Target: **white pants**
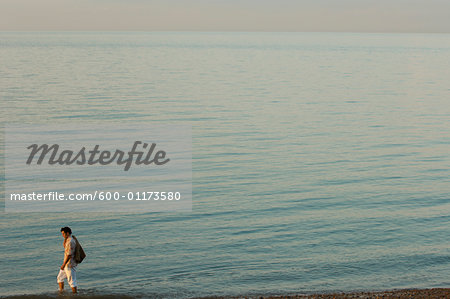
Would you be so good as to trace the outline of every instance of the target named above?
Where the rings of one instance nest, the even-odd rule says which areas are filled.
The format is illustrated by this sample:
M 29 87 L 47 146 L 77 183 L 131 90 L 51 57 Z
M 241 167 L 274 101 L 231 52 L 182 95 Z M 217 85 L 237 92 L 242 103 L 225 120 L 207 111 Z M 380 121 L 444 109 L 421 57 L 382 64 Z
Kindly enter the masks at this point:
M 59 283 L 64 282 L 64 279 L 67 279 L 68 283 L 70 286 L 71 287 L 77 287 L 76 272 L 76 268 L 70 268 L 67 266 L 63 269 L 65 270 L 60 270 L 58 275 L 57 278 L 57 282 Z

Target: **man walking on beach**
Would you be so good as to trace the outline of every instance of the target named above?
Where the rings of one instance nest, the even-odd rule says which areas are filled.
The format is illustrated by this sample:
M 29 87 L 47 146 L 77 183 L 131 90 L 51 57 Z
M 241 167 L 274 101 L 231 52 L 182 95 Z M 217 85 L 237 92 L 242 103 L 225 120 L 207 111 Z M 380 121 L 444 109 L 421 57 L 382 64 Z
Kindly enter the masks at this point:
M 75 254 L 76 242 L 72 235 L 72 230 L 68 227 L 64 227 L 60 229 L 63 237 L 65 238 L 63 243 L 65 251 L 63 263 L 60 268 L 59 273 L 57 277 L 57 281 L 59 285 L 59 290 L 62 291 L 64 290 L 64 279 L 67 279 L 68 283 L 71 288 L 73 293 L 77 293 L 76 268 L 77 264 L 75 260 Z

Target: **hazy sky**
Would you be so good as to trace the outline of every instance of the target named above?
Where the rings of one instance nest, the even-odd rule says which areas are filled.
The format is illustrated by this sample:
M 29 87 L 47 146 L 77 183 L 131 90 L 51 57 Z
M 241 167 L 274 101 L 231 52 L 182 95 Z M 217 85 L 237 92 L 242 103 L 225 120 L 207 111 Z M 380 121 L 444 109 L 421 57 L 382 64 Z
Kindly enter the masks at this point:
M 116 30 L 175 31 L 338 31 L 363 32 L 450 32 L 450 0 L 183 0 L 0 0 L 0 30 Z

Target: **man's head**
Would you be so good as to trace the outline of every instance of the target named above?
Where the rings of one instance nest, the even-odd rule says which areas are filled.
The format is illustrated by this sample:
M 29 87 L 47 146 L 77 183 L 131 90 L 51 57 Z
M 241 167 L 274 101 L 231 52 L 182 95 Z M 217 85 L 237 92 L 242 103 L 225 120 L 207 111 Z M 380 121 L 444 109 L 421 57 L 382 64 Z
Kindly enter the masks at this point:
M 72 232 L 70 228 L 68 227 L 63 227 L 62 229 L 61 227 L 61 232 L 64 238 L 68 238 L 71 234 Z

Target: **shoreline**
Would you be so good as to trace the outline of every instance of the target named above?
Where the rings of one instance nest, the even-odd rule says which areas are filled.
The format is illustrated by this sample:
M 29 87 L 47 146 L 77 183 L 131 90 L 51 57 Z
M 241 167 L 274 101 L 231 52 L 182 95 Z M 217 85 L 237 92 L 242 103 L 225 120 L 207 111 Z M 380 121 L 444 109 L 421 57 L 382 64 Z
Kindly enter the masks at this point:
M 195 298 L 196 299 L 263 299 L 351 299 L 355 298 L 362 299 L 377 298 L 381 299 L 392 298 L 398 298 L 402 299 L 411 298 L 418 299 L 433 298 L 431 299 L 440 298 L 445 299 L 450 297 L 450 288 L 431 288 L 429 289 L 403 289 L 384 291 L 368 291 L 348 292 L 326 293 L 300 294 L 272 295 L 265 296 L 265 295 L 232 296 L 211 296 Z
M 389 299 L 394 298 L 407 299 L 437 299 L 435 298 L 443 299 L 450 298 L 450 288 L 430 288 L 428 289 L 399 289 L 380 291 L 371 291 L 337 292 L 329 292 L 305 294 L 295 294 L 295 293 L 280 295 L 266 295 L 262 294 L 227 296 L 216 296 L 188 297 L 191 299 L 357 299 Z M 82 291 L 74 296 L 70 292 L 62 294 L 55 292 L 44 294 L 31 294 L 0 296 L 1 299 L 45 299 L 49 298 L 56 299 L 65 298 L 108 299 L 133 299 L 137 298 L 141 299 L 162 298 L 170 298 L 163 295 L 146 295 L 145 293 L 133 295 L 129 294 L 107 293 L 94 293 L 88 292 L 86 293 Z

